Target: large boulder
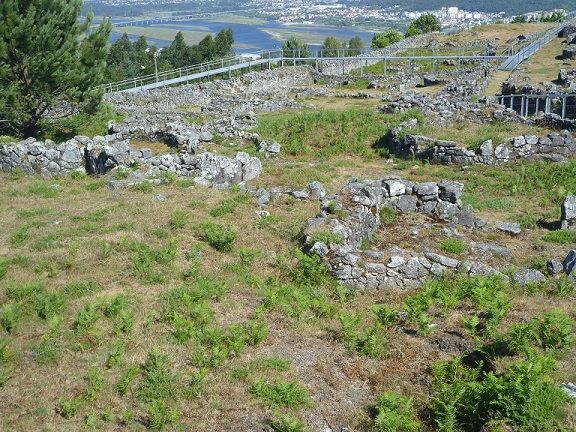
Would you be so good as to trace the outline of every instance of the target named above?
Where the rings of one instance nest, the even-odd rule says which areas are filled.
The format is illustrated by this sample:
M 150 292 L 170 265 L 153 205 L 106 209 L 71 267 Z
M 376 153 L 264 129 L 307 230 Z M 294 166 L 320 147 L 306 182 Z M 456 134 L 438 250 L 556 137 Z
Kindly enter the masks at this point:
M 563 262 L 563 266 L 564 270 L 567 275 L 572 277 L 576 277 L 576 250 L 571 250 L 568 254 Z
M 571 60 L 576 58 L 576 46 L 570 45 L 563 50 L 563 60 Z

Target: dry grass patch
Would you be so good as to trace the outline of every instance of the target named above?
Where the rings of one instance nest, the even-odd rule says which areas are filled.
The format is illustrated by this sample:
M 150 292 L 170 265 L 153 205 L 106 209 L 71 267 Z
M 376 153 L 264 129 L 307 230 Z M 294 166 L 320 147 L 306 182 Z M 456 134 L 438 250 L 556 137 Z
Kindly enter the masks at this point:
M 576 60 L 571 60 L 565 61 L 561 59 L 563 49 L 565 46 L 563 38 L 555 38 L 550 42 L 544 46 L 535 54 L 519 66 L 516 73 L 523 77 L 527 77 L 532 83 L 551 82 L 556 81 L 560 69 L 568 69 L 576 67 Z
M 175 148 L 168 145 L 160 141 L 138 140 L 131 140 L 129 145 L 133 148 L 138 149 L 151 149 L 154 155 L 161 155 L 175 152 L 176 150 Z

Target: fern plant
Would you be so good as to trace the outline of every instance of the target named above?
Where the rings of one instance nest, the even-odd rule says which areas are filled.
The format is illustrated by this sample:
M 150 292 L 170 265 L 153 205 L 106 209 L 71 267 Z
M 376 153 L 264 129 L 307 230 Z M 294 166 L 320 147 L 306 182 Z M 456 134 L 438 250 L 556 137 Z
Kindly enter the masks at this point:
M 420 428 L 420 423 L 416 416 L 416 411 L 414 407 L 412 399 L 404 397 L 395 392 L 386 392 L 380 396 L 375 407 L 377 414 L 374 421 L 374 430 L 377 432 L 417 432 Z

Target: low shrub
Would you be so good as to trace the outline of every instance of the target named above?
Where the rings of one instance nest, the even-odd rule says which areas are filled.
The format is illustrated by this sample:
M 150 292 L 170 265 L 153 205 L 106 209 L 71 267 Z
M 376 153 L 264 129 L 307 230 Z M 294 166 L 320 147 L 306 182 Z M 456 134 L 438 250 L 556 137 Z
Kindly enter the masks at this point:
M 165 402 L 161 400 L 153 400 L 147 405 L 148 421 L 148 425 L 151 430 L 156 431 L 160 431 L 166 426 L 174 423 L 178 421 L 180 417 L 180 412 L 177 410 L 171 407 Z
M 84 401 L 82 397 L 76 396 L 78 397 L 60 399 L 59 406 L 59 412 L 61 416 L 67 419 L 74 417 L 83 406 Z
M 249 391 L 255 397 L 265 400 L 273 406 L 283 406 L 295 408 L 304 405 L 310 404 L 309 390 L 297 381 L 289 381 L 280 380 L 270 383 L 263 380 L 257 380 L 250 386 Z
M 382 206 L 379 213 L 380 219 L 381 224 L 387 226 L 393 225 L 397 220 L 398 214 L 396 210 L 391 207 L 386 206 Z
M 303 422 L 286 414 L 283 414 L 272 420 L 271 419 L 270 425 L 271 429 L 275 432 L 304 432 L 305 426 Z
M 461 356 L 450 362 L 438 362 L 433 367 L 433 382 L 434 392 L 430 409 L 434 421 L 441 431 L 457 431 L 461 430 L 480 431 L 488 424 L 495 421 L 500 421 L 520 431 L 550 431 L 559 430 L 569 398 L 559 386 L 553 382 L 550 375 L 555 366 L 553 359 L 543 356 L 532 356 L 527 360 L 515 362 L 502 374 L 482 370 L 482 366 L 475 368 L 465 367 Z
M 236 240 L 237 234 L 235 228 L 229 225 L 219 224 L 207 221 L 197 226 L 197 231 L 202 240 L 206 241 L 210 246 L 219 251 L 223 252 L 227 252 L 231 251 L 233 245 Z
M 536 336 L 543 349 L 564 349 L 570 347 L 573 341 L 573 322 L 569 315 L 560 309 L 556 309 L 549 312 L 545 312 L 540 318 L 536 319 L 535 328 Z
M 366 323 L 363 316 L 359 314 L 357 315 L 342 314 L 339 318 L 341 325 L 345 347 L 351 352 L 358 353 L 373 358 L 380 358 L 387 352 L 388 342 L 383 327 L 377 322 L 371 325 Z
M 139 399 L 145 402 L 152 402 L 157 399 L 165 400 L 176 397 L 176 389 L 177 377 L 170 370 L 168 356 L 161 353 L 158 349 L 154 349 L 148 353 L 146 361 L 142 367 L 143 377 L 137 389 L 137 395 Z
M 440 241 L 440 247 L 443 252 L 451 254 L 460 255 L 467 251 L 467 246 L 466 242 L 460 239 L 454 238 L 448 238 Z

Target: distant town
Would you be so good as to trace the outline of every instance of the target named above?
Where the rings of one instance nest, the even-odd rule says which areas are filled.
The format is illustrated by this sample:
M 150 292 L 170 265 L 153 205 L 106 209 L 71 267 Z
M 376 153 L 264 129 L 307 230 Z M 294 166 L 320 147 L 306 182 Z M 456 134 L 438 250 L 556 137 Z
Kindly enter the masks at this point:
M 241 0 L 234 2 L 223 0 L 200 0 L 193 3 L 187 0 L 96 0 L 86 2 L 88 6 L 104 12 L 108 6 L 112 15 L 136 16 L 140 14 L 150 14 L 155 12 L 159 14 L 206 13 L 231 13 L 274 21 L 284 24 L 353 26 L 368 28 L 385 24 L 391 27 L 400 27 L 424 14 L 431 13 L 437 17 L 445 29 L 465 29 L 480 25 L 512 21 L 516 16 L 501 12 L 485 12 L 459 9 L 458 7 L 444 7 L 434 10 L 415 10 L 402 5 L 383 6 L 377 5 L 364 5 L 357 1 L 317 0 L 296 0 L 288 2 L 284 0 Z M 562 8 L 544 11 L 534 11 L 523 14 L 528 20 L 539 20 L 555 13 L 566 13 Z

